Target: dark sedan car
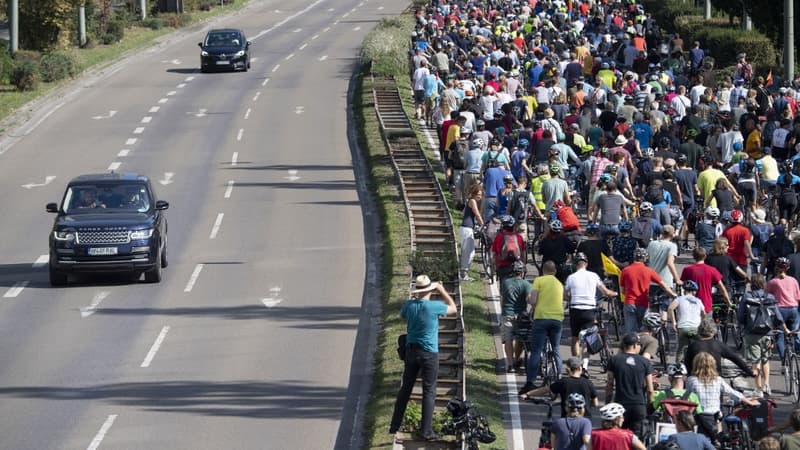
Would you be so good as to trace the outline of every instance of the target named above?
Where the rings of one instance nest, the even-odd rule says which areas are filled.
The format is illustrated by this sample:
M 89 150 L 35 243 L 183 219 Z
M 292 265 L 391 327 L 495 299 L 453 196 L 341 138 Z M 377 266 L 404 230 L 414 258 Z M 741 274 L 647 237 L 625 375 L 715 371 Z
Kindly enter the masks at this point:
M 236 29 L 213 29 L 208 32 L 203 42 L 197 44 L 201 47 L 201 72 L 206 72 L 219 69 L 232 70 L 240 69 L 247 71 L 250 67 L 250 55 L 249 50 L 251 43 L 246 39 L 243 31 Z

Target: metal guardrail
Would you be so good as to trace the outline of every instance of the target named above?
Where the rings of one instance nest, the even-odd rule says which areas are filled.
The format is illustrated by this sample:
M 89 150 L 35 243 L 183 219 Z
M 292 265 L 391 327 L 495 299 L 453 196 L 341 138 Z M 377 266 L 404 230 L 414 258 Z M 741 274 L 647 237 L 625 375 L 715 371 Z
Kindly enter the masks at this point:
M 373 76 L 372 80 L 374 105 L 381 128 L 382 136 L 398 178 L 409 219 L 412 250 L 419 255 L 435 257 L 447 254 L 456 259 L 456 240 L 449 210 L 434 170 L 427 158 L 405 111 L 396 80 L 389 78 L 377 79 Z M 437 408 L 443 408 L 451 398 L 466 399 L 464 353 L 464 333 L 463 310 L 458 274 L 454 274 L 453 280 L 442 280 L 458 307 L 459 313 L 457 317 L 440 319 L 439 340 L 439 372 L 436 401 Z M 421 382 L 417 382 L 411 399 L 421 400 Z M 404 440 L 405 448 L 412 441 Z

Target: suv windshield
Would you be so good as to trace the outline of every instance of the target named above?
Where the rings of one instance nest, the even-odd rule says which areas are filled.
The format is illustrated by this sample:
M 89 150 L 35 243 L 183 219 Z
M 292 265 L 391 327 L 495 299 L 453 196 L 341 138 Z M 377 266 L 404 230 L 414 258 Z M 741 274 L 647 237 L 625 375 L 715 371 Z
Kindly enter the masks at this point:
M 150 210 L 150 195 L 146 184 L 121 183 L 117 184 L 109 183 L 101 184 L 90 184 L 72 185 L 67 189 L 62 207 L 67 214 L 104 212 L 101 210 L 114 211 L 143 212 Z
M 236 32 L 220 32 L 216 33 L 209 33 L 204 44 L 205 47 L 240 47 L 242 44 L 241 36 Z

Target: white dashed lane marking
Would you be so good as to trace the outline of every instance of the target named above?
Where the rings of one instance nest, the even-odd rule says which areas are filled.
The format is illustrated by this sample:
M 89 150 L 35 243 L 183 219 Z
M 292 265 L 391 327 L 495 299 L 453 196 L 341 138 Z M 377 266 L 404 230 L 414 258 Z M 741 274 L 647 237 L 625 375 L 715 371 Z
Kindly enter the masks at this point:
M 138 127 L 134 129 L 133 133 L 136 134 L 142 134 L 144 132 L 145 128 L 143 127 Z
M 261 85 L 263 86 L 261 87 L 266 86 L 266 85 L 269 81 L 269 78 L 265 78 Z
M 176 91 L 170 91 L 165 95 L 169 96 L 173 96 L 178 92 Z
M 14 298 L 18 296 L 30 282 L 28 279 L 24 281 L 18 281 L 10 288 L 7 291 L 3 296 L 5 298 Z
M 166 98 L 162 98 L 157 102 L 161 104 L 167 103 L 168 99 Z
M 197 264 L 191 275 L 189 280 L 183 292 L 191 292 L 191 291 L 199 276 L 205 264 Z
M 107 171 L 114 171 L 118 170 L 121 165 L 121 162 L 112 162 L 108 167 Z
M 237 136 L 237 141 L 241 141 L 243 136 L 244 129 L 242 128 L 243 129 L 239 129 Z
M 302 44 L 299 48 L 299 50 L 302 50 L 306 48 L 308 44 L 306 43 Z
M 278 64 L 274 66 L 272 70 L 273 73 L 277 71 L 279 69 L 280 65 L 281 64 Z
M 231 164 L 232 166 L 236 166 L 238 162 L 238 158 L 239 154 L 238 152 L 233 152 L 231 160 Z
M 151 363 L 163 342 L 166 336 L 170 329 L 170 326 L 164 326 L 154 342 L 145 358 L 142 363 L 140 367 L 145 368 L 149 367 Z
M 328 55 L 324 55 L 320 57 L 319 60 L 319 61 L 323 61 L 327 59 L 328 57 Z
M 255 102 L 257 101 L 261 93 L 260 91 L 256 93 L 253 98 L 252 101 Z
M 209 239 L 215 239 L 218 233 L 221 226 L 224 215 L 224 213 L 219 213 L 216 218 L 209 236 Z
M 358 31 L 362 28 L 359 26 L 357 26 L 353 28 L 353 31 Z
M 130 151 L 129 149 L 123 149 L 119 151 L 117 155 L 119 157 L 125 157 L 129 155 Z
M 32 265 L 32 268 L 39 268 L 43 267 L 48 264 L 49 259 L 49 255 L 45 254 L 44 255 L 40 255 Z
M 177 85 L 177 88 L 180 89 L 186 86 L 186 83 L 181 83 Z
M 186 78 L 185 81 L 188 82 L 192 81 L 194 78 L 194 76 L 190 76 Z
M 327 27 L 323 29 L 323 32 L 328 32 L 330 29 L 330 27 Z
M 87 448 L 87 450 L 97 450 L 102 442 L 106 434 L 109 430 L 118 416 L 117 414 L 110 414 L 102 425 L 100 429 L 91 442 Z
M 154 106 L 149 109 L 149 113 L 155 113 L 159 111 L 160 107 L 158 106 Z
M 152 117 L 150 116 L 146 116 L 142 118 L 141 123 L 150 123 L 152 121 Z
M 293 30 L 293 33 L 298 33 L 302 31 L 302 28 L 297 28 Z
M 125 145 L 129 145 L 128 146 L 136 144 L 137 140 L 137 138 L 128 138 L 126 141 Z
M 319 37 L 319 34 L 315 34 L 317 35 L 312 36 L 312 38 L 310 39 L 315 40 Z
M 234 185 L 234 181 L 232 180 L 231 180 L 227 182 L 227 187 L 224 194 L 224 198 L 230 198 L 231 196 Z
M 244 116 L 244 120 L 246 120 L 248 119 L 251 112 L 251 108 L 248 108 L 246 111 L 245 115 Z
M 294 53 L 292 53 L 288 55 L 285 58 L 285 60 L 289 60 L 294 57 Z
M 102 301 L 110 294 L 110 291 L 103 291 L 96 293 L 89 306 L 80 308 L 81 316 L 83 318 L 89 317 L 96 312 L 97 308 Z

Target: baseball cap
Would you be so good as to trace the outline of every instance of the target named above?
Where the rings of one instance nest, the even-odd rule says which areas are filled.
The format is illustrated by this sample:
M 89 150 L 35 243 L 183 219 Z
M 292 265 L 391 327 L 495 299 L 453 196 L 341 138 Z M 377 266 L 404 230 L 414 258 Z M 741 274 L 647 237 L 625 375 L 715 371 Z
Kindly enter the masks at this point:
M 635 344 L 639 344 L 640 343 L 640 339 L 638 334 L 632 332 L 624 335 L 622 339 L 622 343 L 624 347 L 629 347 Z

